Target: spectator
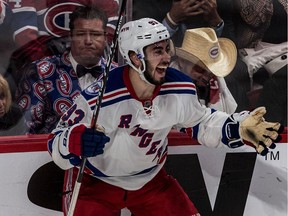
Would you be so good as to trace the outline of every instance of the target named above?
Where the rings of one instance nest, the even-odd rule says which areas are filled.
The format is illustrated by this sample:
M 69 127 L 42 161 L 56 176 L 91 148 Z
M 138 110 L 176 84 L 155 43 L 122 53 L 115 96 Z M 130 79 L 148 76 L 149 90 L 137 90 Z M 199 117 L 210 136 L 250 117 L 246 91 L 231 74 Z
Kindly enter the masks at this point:
M 228 4 L 224 1 L 219 0 L 220 9 L 226 8 L 219 14 L 223 14 L 223 18 L 227 24 L 223 30 L 223 35 L 233 40 L 240 52 L 240 56 L 247 65 L 250 78 L 255 82 L 261 85 L 269 78 L 269 74 L 263 67 L 267 61 L 271 61 L 271 58 L 275 58 L 282 55 L 286 51 L 282 48 L 288 45 L 287 44 L 279 45 L 282 43 L 287 42 L 287 1 L 277 0 L 266 0 L 262 1 L 242 0 L 232 1 Z M 267 43 L 269 43 L 270 50 L 267 50 Z M 253 84 L 250 88 L 253 90 Z M 273 44 L 277 45 L 273 48 Z
M 169 31 L 173 41 L 176 46 L 180 46 L 182 42 L 186 29 L 196 28 L 203 27 L 211 27 L 215 29 L 218 36 L 221 35 L 224 24 L 222 19 L 218 13 L 217 8 L 217 4 L 216 0 L 199 0 L 201 1 L 193 0 L 165 0 L 155 1 L 151 0 L 141 1 L 133 0 L 133 14 L 132 18 L 137 19 L 145 17 L 151 17 L 159 21 L 162 21 Z M 149 7 L 145 6 L 149 5 Z
M 227 37 L 233 40 L 236 45 L 238 49 L 247 48 L 255 48 L 260 40 L 261 41 L 277 44 L 287 41 L 287 1 L 279 0 L 265 0 L 261 1 L 245 0 L 234 0 L 227 3 L 227 0 L 218 0 L 219 12 L 223 18 L 226 24 L 223 30 L 223 36 Z
M 106 86 L 98 118 L 95 127 L 98 131 L 94 131 L 94 124 L 91 128 L 93 110 L 95 110 L 99 92 L 98 83 L 94 83 L 95 88 L 86 89 L 75 101 L 74 105 L 64 114 L 56 128 L 52 133 L 48 142 L 49 150 L 55 163 L 63 169 L 69 169 L 71 173 L 67 179 L 67 197 L 71 197 L 72 186 L 77 174 L 77 168 L 81 163 L 83 157 L 87 158 L 86 167 L 74 212 L 74 216 L 101 215 L 116 215 L 120 209 L 127 207 L 136 216 L 153 215 L 169 215 L 174 216 L 185 215 L 200 216 L 199 212 L 177 182 L 172 176 L 167 175 L 163 167 L 167 154 L 167 136 L 173 125 L 180 125 L 184 127 L 197 127 L 198 141 L 204 145 L 215 147 L 227 146 L 236 147 L 243 145 L 242 140 L 253 142 L 258 153 L 267 154 L 267 146 L 274 147 L 273 141 L 277 139 L 278 133 L 269 128 L 276 130 L 280 127 L 279 123 L 268 123 L 262 118 L 265 113 L 265 108 L 259 108 L 251 113 L 246 112 L 230 114 L 208 108 L 199 103 L 194 83 L 188 76 L 175 69 L 168 67 L 171 59 L 170 52 L 169 33 L 165 26 L 150 17 L 125 23 L 120 30 L 119 39 L 119 47 L 121 55 L 129 63 L 111 71 Z M 264 145 L 259 146 L 258 141 L 263 141 Z M 219 54 L 216 58 L 222 58 Z M 75 172 L 72 176 L 73 167 Z M 69 200 L 65 200 L 68 205 Z
M 69 35 L 69 14 L 78 6 L 95 6 L 103 10 L 108 18 L 108 22 L 106 28 L 108 45 L 110 45 L 115 31 L 115 27 L 118 17 L 118 12 L 119 6 L 117 1 L 113 0 L 107 0 L 103 1 L 99 0 L 70 0 L 66 1 L 58 0 L 51 0 L 31 1 L 23 0 L 21 1 L 9 1 L 9 5 L 13 12 L 13 21 L 10 26 L 15 44 L 14 51 L 11 56 L 9 65 L 5 68 L 6 74 L 5 76 L 11 76 L 11 84 L 15 93 L 15 89 L 20 81 L 23 69 L 28 64 L 43 57 L 57 54 L 61 54 L 70 46 Z
M 231 72 L 235 65 L 237 57 L 237 50 L 233 42 L 226 38 L 217 38 L 215 31 L 211 28 L 198 28 L 186 30 L 184 38 L 181 47 L 176 47 L 176 54 L 177 58 L 169 65 L 179 70 L 191 77 L 195 84 L 197 89 L 197 93 L 201 103 L 209 107 L 229 113 L 234 113 L 236 109 L 237 104 L 226 85 L 225 81 L 223 77 L 227 75 Z M 221 55 L 222 59 L 214 59 L 215 55 Z
M 71 48 L 60 55 L 50 56 L 36 61 L 31 64 L 23 71 L 24 76 L 18 88 L 16 97 L 19 105 L 25 112 L 26 123 L 28 128 L 28 133 L 49 133 L 56 125 L 60 117 L 72 104 L 74 99 L 80 94 L 81 90 L 89 86 L 94 81 L 102 78 L 101 75 L 105 67 L 106 61 L 103 57 L 106 41 L 106 37 L 105 33 L 107 21 L 106 15 L 96 7 L 78 7 L 70 16 L 70 25 Z M 84 74 L 80 70 L 83 66 L 88 69 L 94 67 L 93 72 Z
M 222 32 L 223 26 L 224 28 L 224 23 L 217 10 L 217 4 L 216 0 L 203 0 L 199 1 L 181 0 L 176 0 L 178 1 L 173 1 L 172 6 L 170 10 L 166 15 L 162 23 L 168 28 L 169 32 L 173 35 L 180 29 L 180 37 L 178 40 L 172 39 L 177 42 L 176 43 L 184 41 L 183 40 L 184 33 L 188 26 L 189 28 L 204 27 L 213 27 L 219 37 Z
M 214 29 L 218 37 L 221 37 L 223 29 L 225 29 L 226 21 L 222 18 L 223 14 L 218 13 L 224 5 L 218 5 L 218 1 L 214 0 L 203 0 L 199 1 L 189 0 L 178 0 L 168 1 L 164 0 L 156 1 L 139 1 L 133 0 L 133 14 L 132 18 L 136 19 L 144 17 L 151 17 L 163 22 L 164 25 L 168 28 L 175 46 L 181 46 L 184 35 L 186 29 L 205 27 L 210 27 Z M 247 93 L 250 89 L 250 80 L 246 64 L 239 58 L 237 58 L 236 64 L 231 73 L 224 78 L 229 90 L 238 104 L 236 111 L 238 112 L 245 109 L 249 109 L 250 105 L 247 95 Z M 150 5 L 148 9 L 142 10 L 146 5 Z M 178 24 L 173 26 L 173 23 Z
M 288 49 L 287 42 L 287 1 L 279 0 L 265 0 L 263 1 L 241 0 L 231 1 L 228 5 L 226 0 L 219 5 L 225 4 L 228 8 L 224 12 L 220 11 L 226 24 L 224 29 L 223 34 L 232 39 L 237 45 L 241 59 L 244 61 L 248 68 L 248 73 L 251 81 L 249 94 L 253 102 L 251 109 L 261 104 L 265 104 L 267 111 L 267 118 L 277 120 L 282 119 L 282 124 L 287 124 L 287 90 L 287 73 L 283 72 L 287 66 L 287 54 Z M 277 104 L 271 102 L 273 99 Z M 231 13 L 225 13 L 230 11 Z
M 18 131 L 18 126 L 16 131 L 16 128 L 17 124 L 23 122 L 21 121 L 22 115 L 21 109 L 17 106 L 17 105 L 12 102 L 12 99 L 10 90 L 9 85 L 6 79 L 0 74 L 0 134 L 3 135 L 19 135 L 21 131 Z

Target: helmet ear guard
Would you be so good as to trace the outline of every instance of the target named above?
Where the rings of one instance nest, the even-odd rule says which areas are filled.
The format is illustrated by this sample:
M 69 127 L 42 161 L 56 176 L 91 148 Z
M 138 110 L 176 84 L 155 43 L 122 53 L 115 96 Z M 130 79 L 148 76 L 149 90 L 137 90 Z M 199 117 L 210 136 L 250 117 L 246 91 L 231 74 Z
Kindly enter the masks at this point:
M 164 40 L 170 39 L 170 35 L 166 27 L 161 23 L 160 23 L 154 19 L 150 18 L 143 18 L 138 20 L 132 21 L 126 23 L 121 27 L 118 39 L 119 49 L 120 52 L 125 61 L 134 69 L 138 72 L 141 77 L 146 81 L 143 75 L 146 68 L 145 62 L 144 60 L 145 56 L 143 48 L 147 46 L 158 42 Z M 136 68 L 129 56 L 130 50 L 136 53 L 138 60 L 139 58 L 144 66 L 141 68 Z

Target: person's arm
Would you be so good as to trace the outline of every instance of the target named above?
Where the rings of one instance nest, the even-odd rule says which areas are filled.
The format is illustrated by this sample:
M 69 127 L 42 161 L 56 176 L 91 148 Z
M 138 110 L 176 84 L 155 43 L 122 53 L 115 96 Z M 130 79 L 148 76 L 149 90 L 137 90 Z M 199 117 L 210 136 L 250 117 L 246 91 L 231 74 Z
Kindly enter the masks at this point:
M 38 30 L 37 15 L 37 11 L 34 0 L 29 0 L 27 1 L 8 1 L 10 7 L 13 13 L 13 21 L 11 24 L 11 28 L 13 32 L 13 38 L 15 42 L 17 48 L 23 46 L 27 43 L 34 40 L 38 37 Z
M 170 10 L 166 15 L 162 22 L 167 28 L 169 32 L 171 37 L 178 31 L 179 27 L 179 25 L 184 25 L 184 29 L 186 29 L 185 25 L 183 22 L 187 19 L 192 17 L 190 16 L 195 16 L 203 13 L 203 11 L 201 7 L 204 2 L 200 1 L 194 1 L 192 2 L 188 0 L 177 0 L 179 1 L 174 0 L 172 4 L 172 6 Z
M 211 114 L 207 116 L 207 113 L 197 126 L 192 127 L 192 137 L 197 139 L 199 143 L 211 147 L 216 147 L 227 146 L 230 148 L 237 148 L 244 145 L 249 145 L 256 149 L 257 153 L 261 154 L 263 156 L 268 153 L 269 149 L 273 149 L 276 147 L 275 143 L 281 140 L 281 136 L 278 134 L 283 131 L 283 127 L 280 123 L 276 122 L 267 122 L 263 117 L 266 112 L 265 107 L 259 107 L 252 111 L 253 112 L 244 111 L 240 113 L 236 113 L 229 115 L 223 112 L 212 110 Z
M 217 9 L 217 4 L 216 0 L 205 0 L 205 3 L 201 6 L 203 10 L 203 16 L 205 20 L 209 23 L 210 27 L 214 29 L 218 37 L 220 37 L 222 33 L 224 26 L 224 21 L 220 16 Z
M 12 12 L 8 5 L 7 6 L 6 2 L 2 1 L 0 1 L 0 27 L 3 24 L 7 24 L 5 23 L 9 24 L 11 20 L 11 14 Z
M 266 112 L 265 108 L 263 107 L 258 108 L 251 112 L 247 111 L 244 111 L 240 113 L 235 113 L 231 115 L 223 112 L 208 108 L 200 104 L 197 98 L 197 94 L 196 89 L 194 89 L 195 93 L 191 92 L 191 95 L 186 95 L 181 97 L 181 101 L 184 102 L 180 113 L 178 113 L 180 121 L 177 127 L 188 128 L 192 128 L 192 137 L 198 140 L 199 143 L 210 147 L 220 147 L 227 146 L 231 148 L 236 148 L 248 144 L 254 147 L 259 154 L 263 155 L 267 154 L 269 148 L 275 148 L 274 142 L 278 142 L 282 137 L 278 134 L 284 129 L 279 122 L 267 122 L 263 117 Z

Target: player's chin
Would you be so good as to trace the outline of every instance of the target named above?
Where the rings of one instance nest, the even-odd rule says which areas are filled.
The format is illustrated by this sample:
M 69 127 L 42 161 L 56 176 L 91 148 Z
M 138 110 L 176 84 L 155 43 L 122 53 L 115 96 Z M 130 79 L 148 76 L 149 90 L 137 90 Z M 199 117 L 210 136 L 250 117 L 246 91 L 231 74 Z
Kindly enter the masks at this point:
M 154 79 L 154 84 L 159 85 L 163 84 L 165 81 L 165 77 L 158 77 L 160 78 Z

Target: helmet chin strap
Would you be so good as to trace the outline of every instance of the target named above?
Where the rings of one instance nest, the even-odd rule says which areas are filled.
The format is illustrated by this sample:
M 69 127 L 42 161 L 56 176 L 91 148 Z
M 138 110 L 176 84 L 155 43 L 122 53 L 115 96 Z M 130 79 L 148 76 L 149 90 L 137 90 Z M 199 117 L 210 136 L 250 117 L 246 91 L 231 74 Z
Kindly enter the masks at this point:
M 134 64 L 133 66 L 133 63 L 129 65 L 135 70 L 136 70 L 139 75 L 141 79 L 142 80 L 146 82 L 146 83 L 150 85 L 155 85 L 151 83 L 145 78 L 144 73 L 145 69 L 146 71 L 146 65 L 144 60 L 143 58 L 139 60 L 142 62 L 143 67 L 140 66 L 139 68 L 136 68 Z

